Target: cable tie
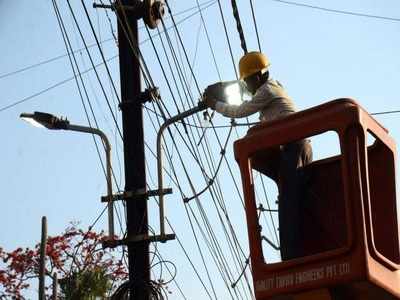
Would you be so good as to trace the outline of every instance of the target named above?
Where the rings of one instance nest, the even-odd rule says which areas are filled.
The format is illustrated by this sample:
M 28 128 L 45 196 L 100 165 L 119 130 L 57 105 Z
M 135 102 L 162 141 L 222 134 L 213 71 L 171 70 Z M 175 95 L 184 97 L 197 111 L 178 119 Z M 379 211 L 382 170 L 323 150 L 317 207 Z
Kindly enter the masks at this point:
M 226 151 L 225 149 L 221 149 L 220 153 L 221 155 L 225 155 Z

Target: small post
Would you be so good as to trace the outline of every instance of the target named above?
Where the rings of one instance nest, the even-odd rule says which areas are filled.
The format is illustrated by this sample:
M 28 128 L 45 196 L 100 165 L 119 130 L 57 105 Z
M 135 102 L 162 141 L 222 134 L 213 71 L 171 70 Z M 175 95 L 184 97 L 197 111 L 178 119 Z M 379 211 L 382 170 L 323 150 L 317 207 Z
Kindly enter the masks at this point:
M 45 268 L 46 254 L 47 234 L 47 220 L 45 216 L 42 217 L 41 238 L 40 251 L 39 272 L 39 300 L 45 300 Z
M 57 274 L 55 271 L 53 274 L 52 292 L 52 300 L 57 300 L 58 286 L 58 279 Z

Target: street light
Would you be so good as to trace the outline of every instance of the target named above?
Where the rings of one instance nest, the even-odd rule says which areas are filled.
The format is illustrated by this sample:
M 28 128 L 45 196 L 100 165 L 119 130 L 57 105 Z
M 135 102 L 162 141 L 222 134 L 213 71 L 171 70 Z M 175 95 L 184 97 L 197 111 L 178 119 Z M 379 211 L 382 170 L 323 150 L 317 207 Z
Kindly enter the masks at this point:
M 59 118 L 53 115 L 48 113 L 38 112 L 34 112 L 33 114 L 25 113 L 20 114 L 20 118 L 27 122 L 36 127 L 40 127 L 49 129 L 54 130 L 67 130 L 94 134 L 100 136 L 105 146 L 106 155 L 107 183 L 108 212 L 108 229 L 109 235 L 113 240 L 114 234 L 114 222 L 113 201 L 111 169 L 111 146 L 107 137 L 102 131 L 96 128 L 89 127 L 77 125 L 72 124 L 66 119 Z
M 248 96 L 248 92 L 242 81 L 234 80 L 236 81 L 230 81 L 218 82 L 210 85 L 206 88 L 204 92 L 203 97 L 224 102 L 231 105 L 240 105 Z

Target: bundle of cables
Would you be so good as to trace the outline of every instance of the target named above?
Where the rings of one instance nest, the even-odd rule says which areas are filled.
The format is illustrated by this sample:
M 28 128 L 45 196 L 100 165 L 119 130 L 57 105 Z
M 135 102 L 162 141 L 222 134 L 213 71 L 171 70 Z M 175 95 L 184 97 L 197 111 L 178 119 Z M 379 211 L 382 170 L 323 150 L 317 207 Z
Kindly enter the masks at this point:
M 164 300 L 168 299 L 168 291 L 163 287 L 164 283 L 162 282 L 157 282 L 152 280 L 146 284 L 149 291 L 150 297 L 150 299 L 155 300 Z M 128 295 L 129 295 L 130 282 L 126 281 L 120 285 L 111 297 L 111 300 L 118 300 L 129 299 Z

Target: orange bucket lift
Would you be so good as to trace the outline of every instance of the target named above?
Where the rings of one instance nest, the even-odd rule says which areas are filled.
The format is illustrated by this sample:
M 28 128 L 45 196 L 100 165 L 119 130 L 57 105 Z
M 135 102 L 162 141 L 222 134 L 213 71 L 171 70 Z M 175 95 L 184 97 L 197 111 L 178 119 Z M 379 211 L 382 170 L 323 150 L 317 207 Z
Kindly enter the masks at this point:
M 339 99 L 334 101 L 290 115 L 290 116 L 251 128 L 245 137 L 235 142 L 235 157 L 240 167 L 244 194 L 252 270 L 256 300 L 270 299 L 289 300 L 359 300 L 375 300 L 400 299 L 400 273 L 399 214 L 396 201 L 395 168 L 395 143 L 384 128 L 352 99 Z M 304 233 L 302 246 L 305 257 L 269 264 L 264 258 L 254 185 L 253 169 L 259 169 L 256 160 L 252 158 L 258 153 L 270 152 L 282 145 L 305 138 L 314 136 L 329 131 L 337 132 L 340 143 L 340 155 L 315 161 L 303 169 L 309 180 L 303 205 L 304 215 L 301 225 Z M 374 144 L 368 145 L 368 136 L 373 136 Z

